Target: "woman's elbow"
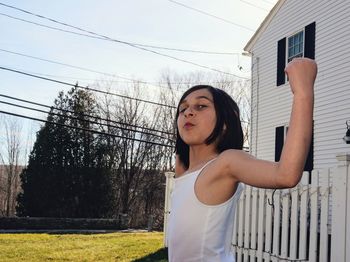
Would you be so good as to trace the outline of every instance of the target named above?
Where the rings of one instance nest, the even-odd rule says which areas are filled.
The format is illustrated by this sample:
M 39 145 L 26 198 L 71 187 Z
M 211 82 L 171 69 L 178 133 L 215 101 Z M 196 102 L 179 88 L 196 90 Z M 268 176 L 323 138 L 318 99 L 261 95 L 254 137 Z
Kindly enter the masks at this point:
M 279 173 L 279 178 L 278 180 L 277 187 L 281 189 L 286 188 L 291 188 L 295 187 L 299 183 L 301 175 L 296 173 L 288 172 L 280 174 Z

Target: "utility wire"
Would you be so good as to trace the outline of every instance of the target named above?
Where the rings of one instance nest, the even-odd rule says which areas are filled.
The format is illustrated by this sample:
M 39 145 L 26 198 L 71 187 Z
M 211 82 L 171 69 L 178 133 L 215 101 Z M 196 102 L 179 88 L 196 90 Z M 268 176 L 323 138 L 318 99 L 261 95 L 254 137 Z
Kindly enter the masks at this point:
M 270 10 L 263 8 L 254 4 L 247 1 L 241 0 L 240 1 L 242 2 L 249 5 L 262 10 L 266 11 L 270 11 Z
M 6 70 L 12 72 L 17 73 L 36 78 L 53 82 L 70 86 L 86 90 L 105 94 L 110 95 L 112 95 L 132 100 L 134 100 L 138 101 L 155 105 L 162 106 L 174 109 L 178 108 L 177 107 L 168 105 L 146 100 L 134 98 L 123 95 L 118 94 L 91 88 L 87 87 L 80 86 L 77 84 L 73 84 L 53 79 L 39 76 L 37 75 L 31 74 L 21 71 L 12 69 L 5 67 L 0 66 L 0 70 Z M 247 123 L 249 122 L 245 121 L 241 120 L 241 122 Z
M 23 115 L 0 110 L 0 113 L 14 116 L 28 119 L 57 125 L 74 129 L 76 129 L 89 132 L 98 134 L 103 135 L 121 138 L 124 139 L 150 144 L 173 148 L 174 146 L 163 144 L 155 142 L 147 141 L 139 139 L 126 137 L 117 135 L 115 134 L 111 134 L 99 131 L 88 129 L 80 127 L 76 127 L 68 125 L 63 124 L 41 119 L 36 118 Z
M 82 118 L 66 115 L 61 114 L 52 112 L 47 112 L 47 111 L 34 108 L 20 105 L 8 102 L 2 101 L 0 99 L 0 103 L 12 106 L 30 110 L 47 114 L 52 115 L 59 116 L 75 120 L 83 121 L 88 123 L 106 126 L 109 127 L 116 128 L 122 130 L 131 131 L 137 133 L 154 136 L 159 138 L 166 139 L 172 142 L 176 142 L 174 140 L 167 138 L 151 133 L 143 131 L 136 130 L 127 128 L 120 127 L 108 124 L 101 123 L 93 120 L 82 119 Z
M 142 128 L 146 130 L 151 131 L 158 132 L 164 134 L 173 135 L 173 133 L 145 127 L 141 127 L 137 125 L 130 124 L 117 121 L 109 119 L 97 117 L 91 115 L 85 114 L 80 114 L 83 116 L 92 118 L 104 121 L 109 122 L 116 124 L 129 126 L 135 128 Z M 43 107 L 60 111 L 74 114 L 75 112 L 71 110 L 63 109 L 52 106 L 50 106 L 43 104 L 22 99 L 6 95 L 2 94 L 0 94 L 0 97 L 4 97 L 4 98 L 18 101 Z M 47 113 L 49 112 L 44 111 Z
M 263 1 L 272 5 L 275 5 L 275 3 L 265 0 L 263 0 Z
M 190 61 L 165 54 L 152 50 L 146 48 L 139 45 L 136 45 L 132 43 L 111 38 L 107 36 L 83 29 L 79 27 L 71 25 L 66 23 L 60 22 L 54 19 L 46 17 L 47 16 L 40 15 L 9 5 L 0 2 L 0 6 L 1 5 L 32 15 L 63 25 L 69 27 L 97 36 L 99 36 L 109 41 L 127 45 L 135 48 L 141 50 L 155 54 L 165 57 L 170 58 L 174 60 L 189 64 L 209 70 L 217 72 L 224 74 L 231 75 L 240 78 L 245 78 L 240 76 L 227 72 L 223 71 L 203 65 Z
M 159 83 L 157 83 L 155 82 L 144 81 L 128 78 L 113 74 L 99 71 L 92 69 L 87 68 L 73 65 L 65 63 L 47 59 L 29 55 L 27 54 L 12 51 L 0 48 L 0 51 L 3 52 L 11 54 L 29 58 L 36 60 L 42 61 L 54 64 L 56 64 L 72 68 L 77 69 L 84 71 L 91 72 L 104 75 L 113 77 L 114 78 L 116 77 L 130 81 L 131 83 L 136 82 L 144 84 L 151 85 L 157 87 L 163 88 L 166 86 L 157 85 Z M 170 85 L 171 84 L 187 84 L 191 85 L 198 84 L 198 82 L 169 82 Z M 160 83 L 159 84 L 163 84 L 165 85 L 169 84 L 166 81 L 165 83 Z M 248 81 L 251 79 L 245 79 Z M 219 80 L 217 83 L 221 83 Z M 46 75 L 44 74 L 39 74 L 42 75 Z M 231 81 L 226 81 L 229 82 L 233 82 Z
M 16 55 L 33 59 L 50 63 L 64 66 L 85 71 L 94 73 L 101 74 L 113 77 L 113 78 L 117 77 L 123 79 L 128 80 L 131 82 L 139 82 L 139 83 L 152 85 L 158 87 L 164 88 L 164 86 L 160 86 L 152 84 L 153 83 L 138 80 L 124 77 L 114 74 L 103 72 L 87 68 L 73 65 L 56 61 L 38 57 L 12 51 L 3 49 L 0 48 L 0 51 Z
M 12 69 L 5 67 L 0 66 L 0 69 L 28 76 L 40 79 L 57 83 L 74 87 L 86 90 L 100 93 L 110 95 L 118 96 L 123 98 L 137 101 L 151 104 L 159 106 L 162 106 L 175 109 L 176 107 L 151 101 L 142 99 L 134 98 L 127 96 L 109 92 L 91 88 L 87 87 L 80 86 L 77 84 L 73 84 L 66 82 L 61 81 L 45 77 L 38 76 L 33 74 L 26 73 L 22 71 Z
M 255 31 L 254 29 L 238 24 L 228 20 L 206 12 L 189 6 L 179 2 L 171 0 L 168 0 L 168 1 L 186 8 L 200 13 L 217 19 L 222 21 L 247 30 L 251 31 Z
M 5 16 L 12 19 L 47 28 L 77 35 L 98 39 L 110 41 L 117 41 L 123 44 L 131 44 L 136 46 L 147 47 L 157 49 L 173 51 L 192 53 L 206 54 L 213 55 L 241 55 L 241 52 L 221 52 L 215 51 L 197 50 L 191 49 L 175 48 L 162 46 L 141 44 L 129 42 L 120 40 L 116 40 L 87 30 L 64 23 L 58 21 L 47 17 L 28 12 L 27 13 L 53 22 L 89 33 L 90 34 L 83 34 L 68 30 L 35 22 L 3 13 L 0 13 L 0 15 Z M 13 8 L 5 4 L 0 3 L 0 5 L 5 5 L 3 6 Z M 20 11 L 27 12 L 21 9 L 15 8 L 15 9 Z

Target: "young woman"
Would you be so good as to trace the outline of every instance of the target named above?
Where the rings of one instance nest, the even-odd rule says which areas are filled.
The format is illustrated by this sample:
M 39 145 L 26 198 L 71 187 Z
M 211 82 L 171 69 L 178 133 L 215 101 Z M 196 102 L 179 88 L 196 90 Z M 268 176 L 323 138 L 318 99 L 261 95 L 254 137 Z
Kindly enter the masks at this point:
M 220 262 L 235 261 L 234 256 L 230 251 L 235 210 L 236 204 L 242 189 L 240 182 L 256 187 L 265 188 L 285 188 L 294 187 L 300 180 L 311 140 L 313 115 L 314 83 L 317 73 L 317 66 L 314 61 L 306 58 L 296 58 L 288 64 L 285 70 L 294 97 L 288 134 L 279 162 L 274 162 L 259 160 L 241 150 L 243 145 L 243 137 L 238 108 L 232 98 L 223 91 L 210 86 L 195 86 L 185 92 L 180 100 L 177 110 L 177 130 L 175 180 L 173 191 L 171 197 L 171 209 L 168 230 L 169 262 L 201 261 Z

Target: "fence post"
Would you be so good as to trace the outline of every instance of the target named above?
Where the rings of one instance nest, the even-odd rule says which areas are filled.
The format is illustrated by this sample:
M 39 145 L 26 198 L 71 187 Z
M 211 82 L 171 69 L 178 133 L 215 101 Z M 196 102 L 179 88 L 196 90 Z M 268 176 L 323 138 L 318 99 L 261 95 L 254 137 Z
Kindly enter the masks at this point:
M 350 257 L 350 253 L 346 250 L 350 248 L 350 228 L 346 226 L 349 221 L 350 217 L 350 205 L 349 196 L 350 190 L 348 186 L 348 178 L 350 158 L 350 154 L 337 154 L 337 159 L 339 163 L 333 178 L 333 188 L 332 192 L 333 196 L 332 217 L 332 229 L 331 252 L 331 261 L 337 261 L 342 262 L 349 261 Z
M 165 172 L 166 180 L 165 200 L 164 209 L 164 225 L 163 229 L 164 235 L 164 246 L 167 247 L 167 232 L 168 222 L 168 218 L 170 211 L 171 206 L 170 205 L 170 194 L 172 190 L 173 185 L 173 181 L 174 173 L 172 172 Z

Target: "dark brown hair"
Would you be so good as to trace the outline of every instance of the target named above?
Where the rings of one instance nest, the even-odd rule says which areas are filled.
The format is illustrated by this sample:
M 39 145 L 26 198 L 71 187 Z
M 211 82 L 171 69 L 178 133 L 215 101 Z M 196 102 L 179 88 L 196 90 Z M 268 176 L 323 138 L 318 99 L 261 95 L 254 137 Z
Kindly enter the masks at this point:
M 189 166 L 189 147 L 182 139 L 179 134 L 179 131 L 177 125 L 177 120 L 179 116 L 179 107 L 183 100 L 191 93 L 197 90 L 206 89 L 212 94 L 217 120 L 213 131 L 205 141 L 207 145 L 211 144 L 216 141 L 218 141 L 217 146 L 217 152 L 220 153 L 227 149 L 237 149 L 242 150 L 243 144 L 243 133 L 241 125 L 239 109 L 236 103 L 225 91 L 208 85 L 198 85 L 190 88 L 182 95 L 177 108 L 175 126 L 176 124 L 176 140 L 175 151 L 179 156 L 181 161 L 187 169 Z M 226 127 L 224 131 L 224 126 Z

